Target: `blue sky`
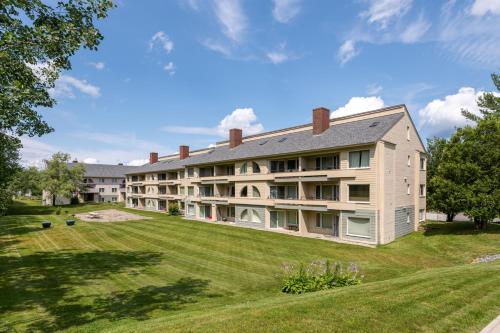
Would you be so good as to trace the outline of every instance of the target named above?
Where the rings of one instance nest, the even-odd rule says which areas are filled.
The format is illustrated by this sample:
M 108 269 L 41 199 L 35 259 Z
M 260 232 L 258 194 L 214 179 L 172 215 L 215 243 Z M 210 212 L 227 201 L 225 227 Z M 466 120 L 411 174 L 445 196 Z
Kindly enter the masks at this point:
M 66 151 L 79 160 L 87 162 L 141 164 L 151 151 L 157 151 L 162 155 L 175 152 L 180 144 L 189 144 L 193 149 L 205 147 L 226 137 L 228 128 L 241 126 L 247 135 L 310 122 L 312 108 L 326 106 L 337 116 L 403 103 L 407 105 L 422 136 L 449 135 L 455 126 L 465 125 L 465 121 L 460 115 L 460 108 L 466 107 L 476 112 L 474 100 L 480 92 L 494 90 L 489 75 L 500 68 L 500 0 L 438 1 L 384 0 L 330 1 L 280 0 L 243 1 L 233 0 L 198 0 L 142 1 L 120 0 L 107 19 L 98 23 L 104 39 L 97 52 L 82 50 L 72 58 L 72 70 L 62 74 L 52 94 L 58 101 L 56 108 L 40 111 L 56 132 L 39 138 L 24 138 L 23 163 L 36 165 L 56 151 Z

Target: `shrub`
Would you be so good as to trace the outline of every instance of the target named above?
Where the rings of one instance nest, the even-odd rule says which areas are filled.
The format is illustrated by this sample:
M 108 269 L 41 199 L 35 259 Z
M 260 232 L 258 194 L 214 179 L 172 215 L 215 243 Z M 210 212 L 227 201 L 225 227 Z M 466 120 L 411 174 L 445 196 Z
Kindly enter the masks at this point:
M 56 212 L 55 210 L 56 215 L 60 215 L 61 213 L 61 207 L 59 207 L 61 206 L 57 207 Z
M 346 271 L 339 262 L 332 264 L 327 260 L 316 260 L 307 265 L 301 264 L 297 266 L 289 265 L 284 265 L 284 270 L 282 286 L 282 292 L 287 293 L 299 294 L 307 292 L 317 291 L 360 284 L 362 276 L 358 277 L 359 269 L 355 263 L 351 263 Z
M 169 215 L 173 215 L 174 216 L 179 215 L 179 207 L 177 203 L 170 203 L 168 207 L 168 211 Z
M 79 204 L 79 198 L 76 196 L 72 197 L 71 196 L 70 203 L 71 205 L 75 205 Z

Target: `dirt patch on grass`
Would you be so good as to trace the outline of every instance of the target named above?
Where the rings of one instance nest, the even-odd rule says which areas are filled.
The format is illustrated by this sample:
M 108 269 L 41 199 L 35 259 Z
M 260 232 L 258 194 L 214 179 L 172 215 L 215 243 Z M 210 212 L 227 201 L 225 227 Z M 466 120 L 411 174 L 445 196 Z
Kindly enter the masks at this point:
M 78 214 L 74 215 L 79 219 L 84 221 L 93 222 L 117 222 L 133 220 L 138 220 L 151 219 L 151 217 L 144 216 L 130 213 L 114 209 L 108 209 L 106 210 L 102 210 L 85 213 Z

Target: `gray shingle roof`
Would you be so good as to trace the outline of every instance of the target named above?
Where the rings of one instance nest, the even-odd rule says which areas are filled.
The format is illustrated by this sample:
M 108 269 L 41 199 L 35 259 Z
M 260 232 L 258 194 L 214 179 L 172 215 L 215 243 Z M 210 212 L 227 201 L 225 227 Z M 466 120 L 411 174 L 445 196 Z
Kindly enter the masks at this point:
M 74 163 L 67 163 L 70 168 L 75 165 L 80 164 L 85 167 L 85 177 L 90 177 L 111 178 L 124 178 L 126 174 L 132 172 L 136 167 L 132 166 L 118 165 L 96 164 Z
M 215 148 L 208 152 L 192 156 L 182 160 L 176 159 L 161 161 L 154 164 L 149 164 L 132 169 L 127 173 L 142 173 L 173 170 L 183 168 L 184 166 L 217 163 L 242 159 L 304 152 L 332 148 L 373 143 L 381 139 L 384 134 L 398 121 L 404 116 L 403 112 L 333 125 L 320 135 L 312 135 L 312 129 L 293 133 L 287 133 L 268 138 L 263 138 L 245 142 L 231 150 L 227 145 Z M 375 123 L 377 126 L 369 126 Z

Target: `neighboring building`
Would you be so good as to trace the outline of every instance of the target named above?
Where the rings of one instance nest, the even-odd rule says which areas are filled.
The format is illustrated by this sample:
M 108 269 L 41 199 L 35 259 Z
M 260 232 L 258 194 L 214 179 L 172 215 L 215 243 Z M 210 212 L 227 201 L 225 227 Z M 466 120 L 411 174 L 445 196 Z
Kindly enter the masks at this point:
M 82 181 L 86 184 L 86 188 L 84 191 L 74 194 L 77 195 L 80 203 L 88 203 L 92 202 L 96 203 L 109 202 L 122 202 L 126 200 L 125 191 L 125 174 L 135 169 L 135 167 L 129 166 L 125 166 L 121 164 L 116 165 L 98 164 L 89 164 L 79 163 L 85 166 L 85 173 Z M 70 198 L 56 197 L 56 204 L 61 205 L 70 203 Z M 43 204 L 48 205 L 52 205 L 52 199 L 44 190 L 43 197 Z M 79 162 L 77 162 L 67 164 L 71 168 Z
M 405 105 L 400 105 L 330 120 L 329 109 L 321 108 L 313 110 L 313 123 L 244 137 L 240 129 L 230 129 L 229 140 L 216 143 L 215 147 L 190 152 L 188 146 L 180 146 L 178 154 L 159 158 L 157 153 L 150 153 L 150 164 L 135 169 L 127 173 L 127 207 L 164 211 L 170 202 L 178 203 L 185 217 L 214 221 L 229 221 L 239 225 L 265 229 L 285 229 L 294 231 L 300 235 L 319 235 L 340 241 L 374 244 L 386 244 L 417 229 L 420 222 L 425 218 L 426 152 Z

